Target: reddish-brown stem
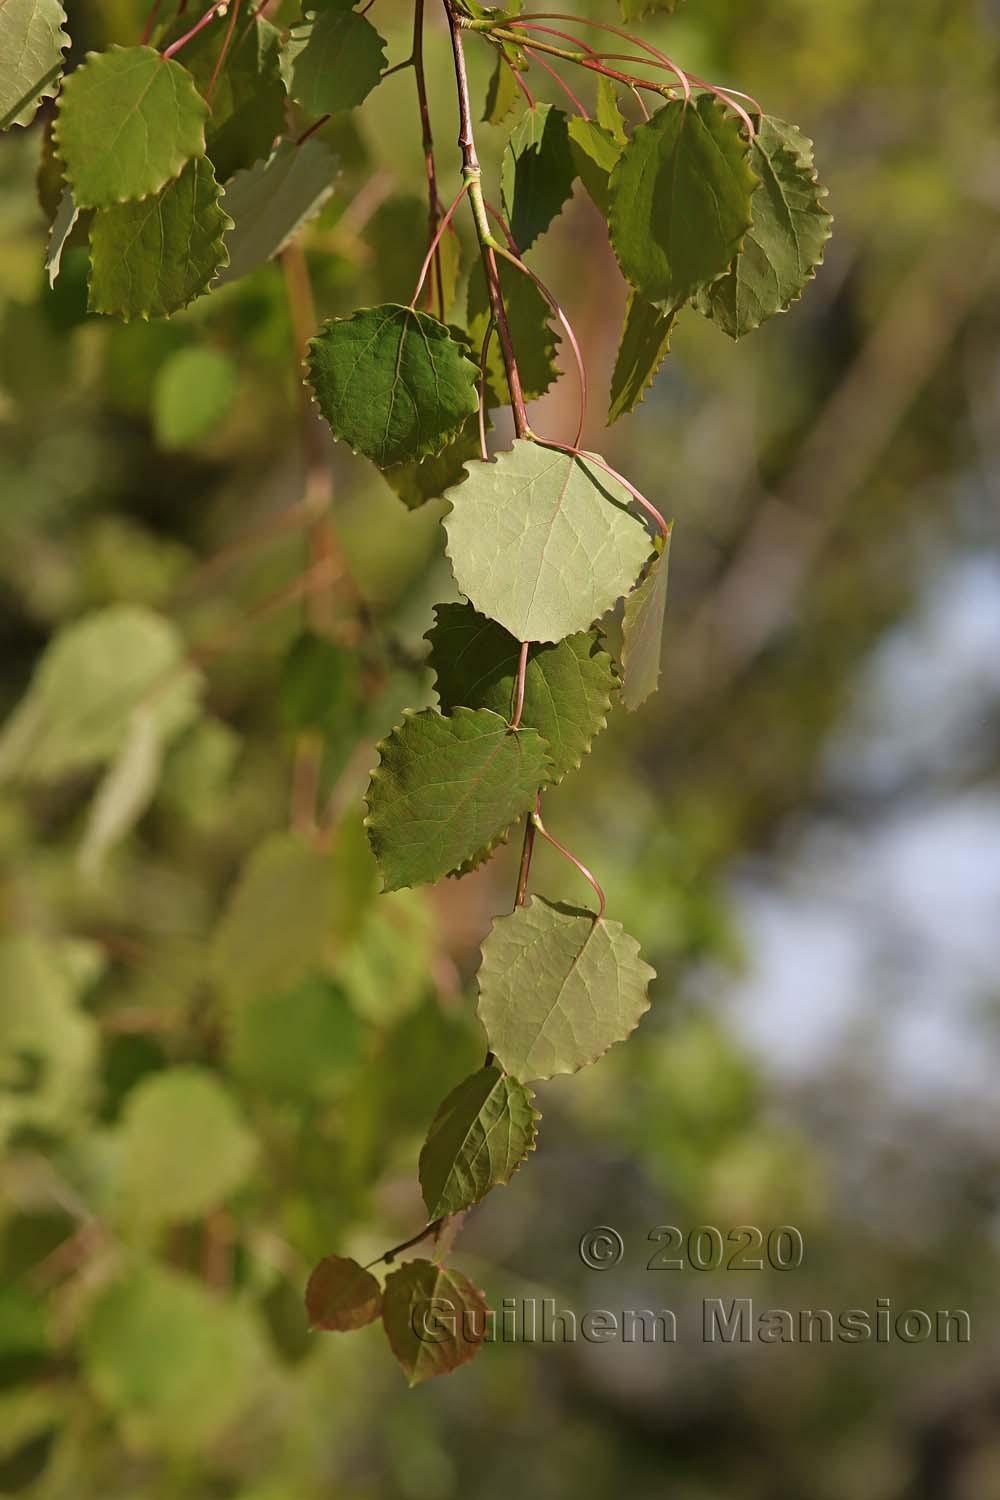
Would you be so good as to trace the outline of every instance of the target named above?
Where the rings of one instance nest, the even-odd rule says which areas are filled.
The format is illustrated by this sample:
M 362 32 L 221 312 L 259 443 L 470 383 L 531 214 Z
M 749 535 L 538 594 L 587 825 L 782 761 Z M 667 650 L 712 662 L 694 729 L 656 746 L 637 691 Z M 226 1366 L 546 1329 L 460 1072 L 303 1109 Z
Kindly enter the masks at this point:
M 544 27 L 537 27 L 532 24 L 537 21 L 552 19 L 590 26 L 605 33 L 620 37 L 655 59 L 674 74 L 680 83 L 686 99 L 690 98 L 690 84 L 687 75 L 669 57 L 647 42 L 622 29 L 604 22 L 591 20 L 586 17 L 576 17 L 562 13 L 535 13 L 518 17 L 513 24 L 542 32 L 546 32 L 574 42 L 588 52 L 594 51 L 571 35 Z M 622 60 L 639 61 L 640 59 L 622 57 Z
M 536 107 L 536 101 L 533 94 L 517 69 L 510 68 L 516 84 L 525 98 L 528 108 L 533 109 Z
M 641 88 L 669 98 L 669 91 L 665 85 L 635 76 L 624 74 L 608 67 L 594 56 L 570 54 L 565 49 L 556 47 L 543 41 L 531 40 L 521 32 L 512 31 L 494 27 L 491 33 L 500 40 L 513 42 L 533 54 L 541 52 L 573 62 L 584 68 L 615 80 L 630 88 Z
M 589 464 L 601 469 L 624 486 L 630 494 L 652 519 L 663 537 L 667 538 L 670 534 L 670 525 L 655 506 L 628 480 L 615 469 L 598 456 L 582 450 L 577 446 L 564 444 L 555 440 L 535 435 L 537 440 L 542 446 L 553 447 L 585 460 Z
M 301 146 L 317 131 L 330 120 L 332 114 L 326 113 L 313 122 L 295 141 L 295 146 Z
M 443 1225 L 445 1221 L 445 1215 L 428 1224 L 416 1234 L 405 1241 L 394 1246 L 366 1265 L 364 1269 L 369 1269 L 373 1266 L 383 1262 L 390 1265 L 397 1255 L 419 1243 L 432 1234 L 436 1233 Z
M 443 322 L 445 314 L 442 288 L 440 278 L 440 262 L 437 254 L 440 241 L 446 231 L 458 207 L 468 190 L 468 184 L 464 183 L 434 232 L 421 268 L 410 306 L 415 307 L 429 270 L 432 259 L 434 259 L 438 275 L 440 315 Z
M 641 94 L 638 88 L 631 84 L 630 88 L 645 122 L 648 122 L 651 117 L 649 111 Z
M 583 119 L 589 120 L 589 114 L 582 102 L 570 87 L 550 65 L 540 55 L 536 55 L 534 61 L 550 76 L 569 99 Z
M 525 831 L 516 888 L 514 905 L 515 909 L 524 905 L 527 898 L 527 890 L 531 864 L 535 841 L 536 828 L 532 816 L 528 815 L 526 819 Z M 538 800 L 536 797 L 536 813 L 538 808 Z
M 231 45 L 240 6 L 241 0 L 232 0 L 227 26 L 223 41 L 204 95 L 206 102 L 210 102 L 221 70 Z
M 439 241 L 437 234 L 439 206 L 434 149 L 423 57 L 424 0 L 415 0 L 413 37 L 411 57 L 416 82 L 428 194 L 428 243 L 433 248 L 434 272 L 428 296 L 429 306 L 437 305 L 439 318 L 444 321 L 446 314 Z
M 523 711 L 529 648 L 529 643 L 526 641 L 521 643 L 517 675 L 515 686 L 513 712 L 510 727 L 516 731 L 520 726 Z
M 604 891 L 590 870 L 570 850 L 545 829 L 536 804 L 536 809 L 530 821 L 540 834 L 569 861 L 589 883 L 597 896 L 599 907 L 595 920 L 600 920 L 604 915 L 606 904 Z
M 492 317 L 487 326 L 480 353 L 480 372 L 478 385 L 479 397 L 478 420 L 481 458 L 484 463 L 490 461 L 487 443 L 486 422 L 487 359 L 494 328 Z
M 162 5 L 162 0 L 153 0 L 147 19 L 142 31 L 140 41 L 140 45 L 147 45 L 149 42 L 156 24 L 157 18 Z
M 525 437 L 529 429 L 522 387 L 502 294 L 481 187 L 481 169 L 475 143 L 460 18 L 448 0 L 444 1 L 451 37 L 458 97 L 460 125 L 458 141 L 463 161 L 463 177 L 468 186 L 492 310 L 505 367 L 515 429 L 517 437 Z
M 162 51 L 162 57 L 166 60 L 171 58 L 189 41 L 203 29 L 228 2 L 228 0 L 216 0 L 194 26 Z

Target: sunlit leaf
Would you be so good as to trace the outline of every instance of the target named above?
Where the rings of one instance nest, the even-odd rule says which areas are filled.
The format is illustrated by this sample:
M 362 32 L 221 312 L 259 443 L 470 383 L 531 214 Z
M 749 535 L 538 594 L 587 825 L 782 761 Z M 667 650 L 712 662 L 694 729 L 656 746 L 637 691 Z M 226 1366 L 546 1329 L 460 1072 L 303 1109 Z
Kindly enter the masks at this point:
M 538 1113 L 532 1108 L 532 1091 L 491 1064 L 465 1080 L 445 1099 L 432 1122 L 419 1159 L 419 1178 L 430 1220 L 459 1212 L 480 1201 L 494 1186 L 508 1183 L 528 1153 L 534 1149 Z
M 482 118 L 484 122 L 496 126 L 500 125 L 513 110 L 522 96 L 516 80 L 514 70 L 499 51 L 487 90 Z
M 31 122 L 42 99 L 54 96 L 70 37 L 65 29 L 66 14 L 61 0 L 3 0 L 0 4 L 0 130 L 15 124 L 24 126 Z
M 607 218 L 609 206 L 609 177 L 622 151 L 622 144 L 600 125 L 577 115 L 569 119 L 568 128 L 572 157 L 577 174 L 600 213 Z

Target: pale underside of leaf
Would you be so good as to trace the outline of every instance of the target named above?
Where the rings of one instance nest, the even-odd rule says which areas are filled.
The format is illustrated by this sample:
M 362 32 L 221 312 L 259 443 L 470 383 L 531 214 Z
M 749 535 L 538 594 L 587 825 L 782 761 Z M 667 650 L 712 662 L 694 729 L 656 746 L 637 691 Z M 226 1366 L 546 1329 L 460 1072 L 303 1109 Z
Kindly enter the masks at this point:
M 392 1351 L 405 1372 L 412 1387 L 431 1377 L 447 1374 L 475 1357 L 487 1334 L 489 1310 L 483 1295 L 462 1273 L 425 1260 L 413 1260 L 388 1276 L 383 1293 L 383 1322 Z
M 419 1159 L 419 1177 L 430 1220 L 460 1212 L 482 1200 L 495 1185 L 507 1184 L 535 1143 L 537 1113 L 531 1105 L 532 1092 L 491 1064 L 465 1080 L 445 1099 L 433 1121 Z
M 186 69 L 171 59 L 166 61 L 153 48 L 113 46 L 101 53 L 92 53 L 69 75 L 62 89 L 53 140 L 79 207 L 102 208 L 150 196 L 178 176 L 187 161 L 204 153 L 207 106 Z
M 50 288 L 54 287 L 60 272 L 62 255 L 71 234 L 79 218 L 80 211 L 75 202 L 70 188 L 66 187 L 62 192 L 57 210 L 51 226 L 44 262 Z
M 383 468 L 413 459 L 439 454 L 461 431 L 469 417 L 478 411 L 478 369 L 446 326 L 427 314 L 395 303 L 359 311 L 349 318 L 330 322 L 309 346 L 309 378 L 319 406 L 335 437 L 343 440 Z
M 303 225 L 316 216 L 333 193 L 338 169 L 338 158 L 324 142 L 313 137 L 299 145 L 283 140 L 268 159 L 234 175 L 225 185 L 225 209 L 234 222 L 225 237 L 230 262 L 217 279 L 218 286 L 237 280 L 279 254 Z
M 637 709 L 655 690 L 659 681 L 664 617 L 666 609 L 670 536 L 654 558 L 644 579 L 626 599 L 623 613 L 622 697 L 625 707 L 631 711 Z
M 387 890 L 434 881 L 477 853 L 531 806 L 540 786 L 548 779 L 550 764 L 546 742 L 533 730 L 512 731 L 502 717 L 489 711 L 461 708 L 448 718 L 430 709 L 405 715 L 404 721 L 379 747 L 380 763 L 372 775 L 368 793 L 367 834 Z
M 548 743 L 554 782 L 579 766 L 596 735 L 605 727 L 612 696 L 618 684 L 614 661 L 601 647 L 600 633 L 595 630 L 572 635 L 555 644 L 535 645 L 529 650 L 521 724 L 537 730 Z M 440 705 L 446 714 L 458 707 L 487 708 L 508 718 L 513 712 L 521 644 L 500 625 L 478 613 L 471 605 L 450 603 L 437 606 L 435 624 L 427 636 L 431 650 L 428 664 L 435 673 Z
M 532 897 L 511 915 L 497 918 L 483 948 L 478 1009 L 492 1051 L 505 1070 L 526 1081 L 576 1071 L 593 1062 L 633 1031 L 649 1005 L 648 986 L 655 973 L 640 957 L 638 945 L 620 926 L 589 912 Z
M 66 15 L 61 0 L 0 0 L 0 130 L 15 125 L 26 126 L 31 122 L 42 99 L 54 96 L 70 39 L 65 29 Z
M 628 509 L 631 494 L 586 455 L 572 455 L 521 439 L 490 463 L 469 464 L 469 478 L 446 494 L 453 508 L 444 523 L 448 538 L 448 552 L 459 589 L 481 613 L 503 625 L 519 641 L 557 641 L 570 634 L 587 629 L 632 586 L 652 545 L 643 523 Z

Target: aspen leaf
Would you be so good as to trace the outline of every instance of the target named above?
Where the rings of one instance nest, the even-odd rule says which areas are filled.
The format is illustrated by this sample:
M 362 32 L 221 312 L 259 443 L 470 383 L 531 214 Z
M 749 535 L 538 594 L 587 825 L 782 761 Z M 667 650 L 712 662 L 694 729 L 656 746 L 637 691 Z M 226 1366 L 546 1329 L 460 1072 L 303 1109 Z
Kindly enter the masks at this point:
M 676 312 L 665 312 L 645 299 L 640 293 L 633 291 L 629 297 L 622 334 L 610 385 L 609 425 L 635 408 L 654 379 L 669 349 L 670 339 L 676 319 Z
M 352 1331 L 375 1321 L 380 1314 L 382 1296 L 379 1284 L 373 1275 L 354 1259 L 330 1255 L 320 1261 L 311 1274 L 306 1288 L 305 1301 L 311 1329 L 331 1331 Z
M 435 880 L 474 855 L 530 807 L 540 786 L 548 779 L 550 765 L 546 743 L 534 730 L 513 731 L 501 716 L 486 710 L 462 708 L 447 718 L 432 709 L 407 713 L 401 726 L 379 745 L 380 763 L 372 775 L 368 793 L 368 837 L 387 891 Z
M 515 242 L 522 255 L 548 227 L 571 195 L 576 172 L 570 145 L 566 114 L 555 106 L 540 104 L 526 111 L 511 133 L 504 153 L 501 176 L 501 198 L 503 211 Z
M 664 615 L 666 606 L 669 556 L 669 535 L 664 542 L 658 541 L 658 549 L 645 577 L 626 599 L 623 613 L 622 696 L 626 709 L 635 710 L 655 691 L 659 679 Z
M 433 499 L 441 497 L 448 488 L 460 482 L 464 478 L 469 461 L 480 457 L 480 439 L 478 413 L 469 416 L 458 434 L 438 455 L 391 466 L 382 471 L 383 477 L 392 489 L 409 509 L 415 509 Z M 487 431 L 492 424 L 487 421 Z
M 489 1310 L 483 1295 L 462 1273 L 420 1258 L 404 1265 L 387 1277 L 383 1293 L 383 1322 L 392 1351 L 408 1378 L 411 1387 L 436 1376 L 447 1374 L 475 1357 L 487 1334 Z
M 618 923 L 594 917 L 594 913 L 533 897 L 511 915 L 497 918 L 484 944 L 479 979 L 480 995 L 478 1009 L 492 1051 L 505 1070 L 526 1081 L 575 1071 L 596 1060 L 633 1031 L 649 1005 L 648 986 L 655 973 L 639 956 L 639 946 Z
M 656 112 L 648 122 L 638 125 L 610 177 L 609 227 L 612 246 L 627 281 L 648 300 L 675 309 L 727 272 L 751 222 L 751 198 L 758 181 L 748 162 L 749 143 L 742 137 L 737 119 L 712 96 L 704 95 L 695 102 L 672 101 Z
M 463 1081 L 442 1103 L 432 1123 L 419 1160 L 419 1178 L 430 1220 L 460 1212 L 478 1202 L 496 1185 L 507 1184 L 535 1143 L 537 1112 L 532 1108 L 532 1091 L 491 1064 Z
M 62 89 L 53 137 L 79 208 L 103 208 L 155 194 L 179 174 L 187 161 L 204 153 L 208 107 L 185 68 L 147 46 L 127 47 L 113 46 L 103 53 L 91 53 L 67 78 Z
M 233 222 L 220 205 L 221 192 L 207 157 L 188 163 L 177 177 L 151 197 L 102 209 L 95 214 L 90 230 L 91 268 L 88 305 L 91 311 L 130 319 L 168 316 L 186 306 L 205 290 L 229 257 L 222 237 Z
M 498 53 L 487 91 L 482 120 L 486 123 L 496 126 L 500 125 L 514 109 L 521 95 L 513 69 L 502 54 Z
M 230 262 L 221 272 L 216 285 L 221 286 L 241 278 L 278 255 L 303 225 L 316 216 L 333 193 L 338 169 L 338 156 L 322 141 L 313 136 L 298 146 L 284 140 L 267 159 L 235 174 L 225 185 L 225 209 L 233 222 L 224 236 Z
M 0 130 L 14 124 L 24 126 L 31 122 L 42 99 L 54 96 L 63 64 L 63 55 L 71 40 L 65 29 L 66 14 L 61 0 L 3 0 L 0 4 Z
M 359 311 L 349 318 L 329 322 L 309 346 L 309 378 L 320 409 L 335 436 L 383 467 L 441 452 L 460 432 L 469 416 L 478 411 L 478 369 L 447 327 L 429 315 L 395 303 Z
M 479 612 L 498 622 L 520 641 L 557 641 L 574 632 L 587 629 L 631 587 L 652 547 L 643 523 L 629 510 L 630 492 L 585 456 L 572 455 L 521 439 L 490 463 L 471 463 L 467 480 L 446 493 L 453 509 L 444 522 L 448 537 L 448 549 L 458 587 Z
M 597 630 L 574 634 L 555 644 L 535 645 L 529 650 L 521 724 L 534 729 L 547 741 L 552 764 L 552 780 L 559 780 L 570 770 L 578 767 L 597 733 L 604 727 L 618 681 L 613 659 L 603 650 Z M 500 625 L 478 613 L 470 604 L 450 603 L 436 606 L 434 626 L 427 636 L 431 650 L 428 664 L 436 674 L 436 686 L 442 711 L 452 713 L 456 707 L 487 708 L 508 718 L 512 714 L 521 644 Z
M 283 63 L 287 88 L 292 98 L 313 116 L 340 112 L 359 106 L 379 81 L 385 64 L 385 42 L 367 19 L 348 7 L 328 5 L 308 14 L 305 21 L 292 29 L 284 50 Z
M 797 301 L 822 260 L 824 244 L 830 235 L 831 217 L 822 203 L 827 191 L 819 184 L 814 165 L 812 143 L 794 127 L 767 115 L 761 118 L 751 153 L 751 163 L 761 182 L 752 199 L 753 220 L 740 251 L 727 275 L 708 289 L 699 300 L 699 308 L 733 338 L 738 338 Z
M 586 190 L 601 214 L 607 218 L 609 204 L 609 177 L 621 153 L 622 144 L 599 124 L 575 115 L 569 119 L 568 126 L 571 152 L 577 174 Z

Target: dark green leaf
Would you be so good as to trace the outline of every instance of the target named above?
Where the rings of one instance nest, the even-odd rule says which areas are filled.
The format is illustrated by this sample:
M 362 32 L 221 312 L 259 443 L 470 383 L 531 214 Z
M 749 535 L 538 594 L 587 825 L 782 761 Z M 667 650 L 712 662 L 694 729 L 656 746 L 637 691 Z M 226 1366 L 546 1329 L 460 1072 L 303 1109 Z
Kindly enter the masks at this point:
M 279 66 L 280 32 L 266 20 L 246 12 L 238 21 L 221 68 L 217 67 L 231 18 L 230 13 L 220 14 L 185 44 L 180 58 L 209 104 L 210 114 L 206 126 L 206 149 L 221 183 L 237 172 L 269 154 L 284 125 L 285 90 Z M 170 41 L 190 30 L 189 15 L 180 16 L 164 40 Z
M 607 218 L 609 206 L 609 177 L 621 153 L 622 144 L 598 124 L 574 115 L 568 123 L 571 151 L 576 171 L 587 192 L 602 215 Z
M 554 645 L 534 645 L 529 652 L 521 724 L 536 731 L 548 742 L 553 780 L 560 780 L 569 770 L 578 767 L 596 734 L 604 727 L 618 678 L 612 659 L 604 650 L 596 630 L 572 635 Z M 497 623 L 477 613 L 471 605 L 450 603 L 436 606 L 436 623 L 427 636 L 431 647 L 429 665 L 433 670 L 442 711 L 450 714 L 456 707 L 487 708 L 507 718 L 512 715 L 521 644 Z
M 558 341 L 550 323 L 551 308 L 533 281 L 508 262 L 500 262 L 499 277 L 525 399 L 532 400 L 544 394 L 559 376 L 555 355 Z M 467 317 L 468 335 L 477 358 L 491 317 L 488 291 L 482 264 L 477 261 L 470 274 L 468 290 Z M 487 359 L 487 406 L 509 405 L 508 385 L 498 337 L 493 333 Z
M 504 215 L 522 255 L 549 226 L 571 194 L 576 172 L 570 145 L 566 114 L 554 106 L 543 104 L 527 110 L 512 132 L 504 152 L 501 179 L 501 198 Z
M 430 1220 L 460 1212 L 482 1200 L 494 1186 L 508 1183 L 535 1143 L 537 1113 L 532 1106 L 532 1094 L 524 1085 L 505 1075 L 496 1065 L 487 1066 L 462 1082 L 443 1102 L 431 1125 L 419 1159 L 420 1182 Z
M 443 496 L 448 488 L 460 482 L 464 476 L 468 462 L 481 456 L 478 414 L 473 414 L 466 421 L 458 436 L 447 445 L 438 456 L 387 467 L 382 472 L 385 480 L 408 508 L 415 509 L 430 500 Z
M 351 8 L 329 5 L 310 13 L 302 24 L 292 29 L 284 51 L 283 62 L 288 92 L 309 114 L 318 115 L 349 110 L 362 103 L 379 81 L 385 64 L 385 42 L 368 20 Z
M 676 317 L 673 311 L 664 312 L 634 290 L 629 297 L 621 339 L 610 384 L 609 425 L 635 408 L 654 379 L 667 352 Z
M 387 891 L 439 879 L 488 843 L 533 804 L 537 792 L 551 772 L 546 744 L 534 730 L 512 731 L 503 717 L 486 710 L 459 709 L 448 718 L 431 709 L 409 714 L 379 746 L 380 762 L 372 777 L 368 793 L 367 833 Z

